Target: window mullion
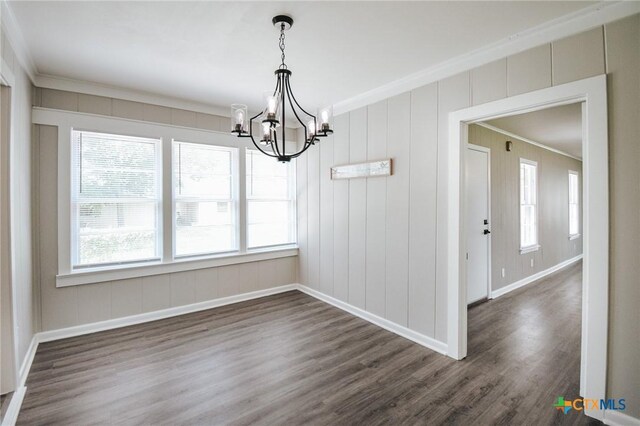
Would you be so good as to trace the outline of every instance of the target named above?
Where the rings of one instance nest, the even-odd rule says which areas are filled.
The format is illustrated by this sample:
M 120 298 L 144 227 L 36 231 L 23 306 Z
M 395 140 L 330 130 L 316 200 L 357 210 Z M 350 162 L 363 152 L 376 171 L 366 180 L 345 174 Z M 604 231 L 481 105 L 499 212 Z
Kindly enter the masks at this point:
M 162 196 L 160 200 L 161 224 L 161 239 L 162 243 L 161 248 L 162 263 L 170 262 L 173 260 L 174 246 L 174 241 L 175 237 L 173 227 L 174 206 L 173 191 L 172 154 L 172 138 L 164 135 L 161 139 L 161 151 L 162 151 L 160 173 L 162 185 L 161 186 L 161 192 Z
M 238 149 L 238 161 L 236 162 L 237 168 L 236 172 L 237 176 L 236 180 L 237 184 L 237 197 L 239 209 L 239 215 L 237 216 L 239 221 L 238 227 L 239 249 L 241 253 L 245 253 L 247 250 L 247 217 L 248 213 L 247 190 L 246 149 Z

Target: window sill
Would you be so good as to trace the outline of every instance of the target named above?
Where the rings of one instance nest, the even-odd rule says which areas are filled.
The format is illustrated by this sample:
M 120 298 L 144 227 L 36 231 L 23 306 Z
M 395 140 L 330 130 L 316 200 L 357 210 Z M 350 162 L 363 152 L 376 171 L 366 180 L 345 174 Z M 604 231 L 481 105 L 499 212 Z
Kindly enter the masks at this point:
M 520 250 L 520 255 L 525 254 L 537 251 L 539 250 L 541 246 L 539 245 L 535 245 L 533 246 L 525 247 L 521 247 Z
M 157 275 L 238 264 L 295 256 L 298 256 L 298 248 L 295 244 L 286 246 L 272 247 L 261 249 L 250 250 L 244 253 L 229 253 L 203 258 L 196 258 L 180 259 L 164 263 L 159 262 L 150 264 L 128 266 L 115 269 L 105 269 L 85 271 L 78 271 L 67 274 L 56 275 L 56 287 L 64 287 L 126 279 Z
M 569 236 L 569 240 L 574 240 L 580 238 L 581 234 L 574 234 Z

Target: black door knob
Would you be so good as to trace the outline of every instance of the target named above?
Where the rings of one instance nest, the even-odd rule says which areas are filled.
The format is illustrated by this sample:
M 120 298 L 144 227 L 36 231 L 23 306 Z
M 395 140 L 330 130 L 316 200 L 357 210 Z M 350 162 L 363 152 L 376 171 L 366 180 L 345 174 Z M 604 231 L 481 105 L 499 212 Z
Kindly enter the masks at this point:
M 492 232 L 490 231 L 485 229 L 484 231 L 484 235 L 490 234 Z

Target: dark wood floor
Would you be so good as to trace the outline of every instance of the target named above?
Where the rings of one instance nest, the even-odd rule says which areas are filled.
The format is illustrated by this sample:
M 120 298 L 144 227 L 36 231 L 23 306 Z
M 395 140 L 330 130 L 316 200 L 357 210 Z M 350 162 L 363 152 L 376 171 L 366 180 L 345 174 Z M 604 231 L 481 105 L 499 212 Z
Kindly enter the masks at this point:
M 0 421 L 4 419 L 5 416 L 12 398 L 13 392 L 9 392 L 9 393 L 2 395 L 0 395 Z
M 574 398 L 578 396 L 580 338 L 580 297 L 581 265 L 577 264 L 529 287 L 469 309 L 469 358 L 456 362 L 297 291 L 140 325 L 40 345 L 27 384 L 27 390 L 18 424 L 269 424 L 455 424 L 585 424 L 588 419 L 574 411 L 564 415 L 551 407 L 556 397 Z

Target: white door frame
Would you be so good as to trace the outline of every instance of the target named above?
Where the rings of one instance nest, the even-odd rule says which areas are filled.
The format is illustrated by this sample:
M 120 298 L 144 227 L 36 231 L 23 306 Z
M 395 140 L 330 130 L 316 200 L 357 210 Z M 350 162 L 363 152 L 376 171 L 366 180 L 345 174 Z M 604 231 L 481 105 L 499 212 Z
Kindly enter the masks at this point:
M 491 149 L 483 146 L 473 144 L 469 142 L 467 144 L 467 149 L 471 149 L 488 154 L 487 155 L 487 183 L 488 191 L 487 196 L 488 201 L 487 210 L 488 230 L 491 231 L 492 224 L 491 209 Z M 487 236 L 487 285 L 487 299 L 491 299 L 492 285 L 492 250 L 491 252 L 492 244 L 492 235 L 490 232 Z
M 607 364 L 609 239 L 608 154 L 608 135 L 606 74 L 507 98 L 449 113 L 448 179 L 447 186 L 448 194 L 447 273 L 448 300 L 447 329 L 448 355 L 456 359 L 463 359 L 467 353 L 466 275 L 464 257 L 466 251 L 465 208 L 464 168 L 468 135 L 468 125 L 474 122 L 528 112 L 561 105 L 584 102 L 583 139 L 582 143 L 583 165 L 583 221 L 584 243 L 581 352 L 581 397 L 597 399 L 605 398 Z M 587 412 L 591 417 L 603 418 L 603 410 L 592 410 Z
M 11 189 L 11 167 L 10 162 L 14 135 L 13 126 L 15 106 L 15 97 L 14 93 L 15 81 L 15 76 L 4 60 L 0 57 L 0 83 L 5 86 L 11 89 L 10 99 L 9 124 L 9 137 L 7 141 L 7 153 L 8 157 L 6 162 L 7 170 L 1 172 L 9 177 L 9 181 L 5 183 L 7 192 L 6 199 L 8 203 L 5 212 L 8 215 L 7 222 L 10 228 L 6 230 L 5 242 L 8 246 L 8 254 L 7 265 L 2 265 L 2 269 L 8 269 L 9 288 L 11 293 L 9 293 L 11 309 L 10 313 L 12 334 L 11 351 L 13 357 L 11 363 L 14 370 L 10 372 L 12 385 L 14 392 L 17 392 L 21 386 L 19 373 L 20 369 L 20 363 L 18 355 L 17 302 L 14 289 L 17 281 L 15 278 L 14 251 L 15 241 L 12 234 L 14 228 L 14 218 L 11 211 L 12 192 Z

